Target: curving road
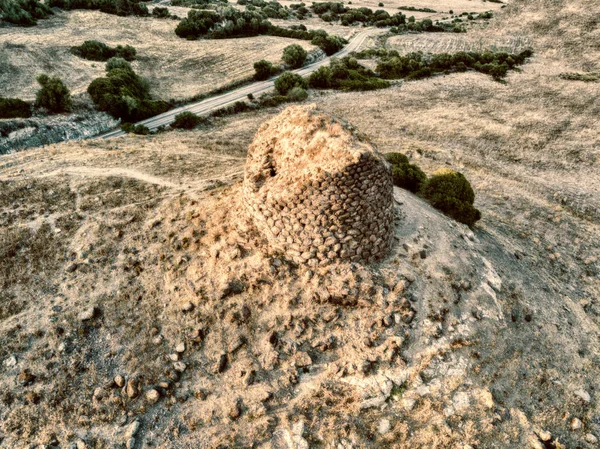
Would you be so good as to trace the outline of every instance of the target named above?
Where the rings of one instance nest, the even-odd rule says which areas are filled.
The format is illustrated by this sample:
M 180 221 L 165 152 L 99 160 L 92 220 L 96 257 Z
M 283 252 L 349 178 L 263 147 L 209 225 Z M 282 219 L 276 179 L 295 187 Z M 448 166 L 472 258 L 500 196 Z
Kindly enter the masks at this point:
M 170 110 L 164 113 L 136 123 L 141 124 L 152 130 L 162 126 L 168 125 L 173 122 L 176 115 L 182 112 L 187 111 L 200 115 L 206 114 L 239 101 L 247 99 L 248 93 L 257 96 L 274 89 L 274 82 L 278 76 L 268 80 L 254 83 L 250 85 L 216 96 Z M 350 41 L 340 52 L 301 68 L 293 71 L 304 77 L 315 71 L 320 67 L 329 63 L 332 57 L 343 57 L 356 50 L 360 47 L 367 37 L 373 34 L 378 34 L 381 30 L 368 30 L 357 33 Z M 117 129 L 98 136 L 98 138 L 105 138 L 118 137 L 126 135 L 122 130 Z

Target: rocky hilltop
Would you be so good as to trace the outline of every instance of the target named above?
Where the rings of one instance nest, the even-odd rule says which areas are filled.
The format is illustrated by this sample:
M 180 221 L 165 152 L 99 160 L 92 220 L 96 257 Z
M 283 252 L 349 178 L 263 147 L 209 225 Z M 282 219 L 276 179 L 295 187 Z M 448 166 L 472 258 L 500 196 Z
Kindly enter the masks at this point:
M 596 447 L 600 429 L 597 384 L 599 365 L 598 330 L 578 305 L 547 288 L 548 279 L 490 236 L 453 222 L 407 191 L 390 187 L 386 166 L 368 141 L 335 119 L 312 109 L 290 108 L 261 128 L 250 147 L 245 182 L 238 169 L 250 142 L 240 139 L 230 126 L 199 136 L 181 134 L 180 147 L 165 145 L 163 138 L 134 138 L 132 147 L 118 141 L 63 144 L 4 157 L 0 173 L 1 262 L 0 367 L 0 445 L 13 448 L 294 448 L 553 448 Z M 292 232 L 285 241 L 265 228 L 266 211 L 283 215 L 294 210 L 325 214 L 320 224 L 341 226 L 331 232 L 338 241 L 352 235 L 353 226 L 336 214 L 335 205 L 354 207 L 358 217 L 374 225 L 375 239 L 349 240 L 368 247 L 367 258 L 328 257 L 326 264 L 309 262 L 326 253 L 312 242 L 290 254 L 286 246 L 330 236 Z M 350 172 L 349 166 L 382 176 L 372 191 L 349 177 L 324 175 Z M 295 198 L 304 187 L 306 208 L 277 209 L 271 206 Z M 376 197 L 364 217 L 360 204 Z

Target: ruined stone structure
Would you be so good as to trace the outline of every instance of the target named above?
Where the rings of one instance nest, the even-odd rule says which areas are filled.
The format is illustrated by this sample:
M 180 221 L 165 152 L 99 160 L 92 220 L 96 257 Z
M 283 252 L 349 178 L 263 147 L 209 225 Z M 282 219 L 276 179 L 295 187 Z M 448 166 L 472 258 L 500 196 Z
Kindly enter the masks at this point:
M 389 166 L 380 153 L 350 127 L 319 111 L 312 105 L 289 107 L 278 116 L 262 125 L 249 149 L 243 191 L 245 206 L 257 228 L 266 238 L 273 250 L 284 252 L 287 257 L 298 263 L 311 266 L 324 265 L 340 259 L 373 262 L 385 256 L 393 241 L 393 189 Z

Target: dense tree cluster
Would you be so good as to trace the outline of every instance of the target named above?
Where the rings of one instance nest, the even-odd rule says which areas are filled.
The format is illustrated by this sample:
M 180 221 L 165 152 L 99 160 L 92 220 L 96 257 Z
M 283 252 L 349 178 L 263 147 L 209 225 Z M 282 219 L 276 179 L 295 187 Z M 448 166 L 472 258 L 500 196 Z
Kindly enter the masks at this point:
M 37 80 L 41 87 L 37 92 L 35 104 L 38 107 L 44 108 L 51 112 L 56 113 L 69 112 L 72 108 L 72 104 L 70 92 L 62 80 L 57 77 L 50 77 L 44 74 L 37 76 Z
M 51 9 L 45 4 L 37 0 L 0 0 L 0 15 L 4 21 L 22 26 L 34 26 L 37 24 L 37 20 L 47 18 L 53 14 Z
M 364 7 L 360 8 L 349 8 L 338 2 L 321 2 L 317 3 L 313 3 L 312 8 L 313 12 L 326 22 L 340 21 L 342 25 L 348 26 L 358 22 L 368 26 L 386 27 L 389 26 L 398 26 L 406 23 L 406 17 L 403 13 L 398 13 L 391 15 L 387 12 L 383 10 L 379 10 L 373 11 L 372 9 Z
M 149 11 L 145 4 L 141 3 L 141 0 L 48 0 L 48 5 L 66 10 L 84 9 L 91 10 L 98 10 L 105 13 L 123 16 L 135 15 L 138 16 L 149 16 Z
M 483 52 L 460 52 L 452 54 L 444 53 L 436 54 L 410 53 L 404 56 L 397 55 L 381 60 L 377 66 L 376 70 L 383 79 L 422 79 L 440 73 L 464 72 L 470 69 L 490 75 L 496 79 L 505 77 L 508 71 L 525 62 L 532 54 L 531 50 L 526 50 L 518 54 L 510 54 L 503 52 L 494 53 L 489 51 Z
M 0 119 L 19 118 L 27 118 L 31 117 L 32 113 L 30 104 L 26 102 L 19 99 L 13 98 L 4 98 L 0 97 Z
M 111 47 L 101 42 L 94 40 L 89 40 L 78 46 L 71 47 L 71 51 L 73 54 L 82 58 L 94 61 L 106 61 L 114 57 L 118 57 L 130 61 L 134 60 L 136 56 L 136 49 L 130 45 Z
M 389 87 L 389 82 L 379 79 L 374 72 L 360 65 L 355 58 L 349 57 L 345 57 L 341 59 L 332 59 L 329 66 L 323 66 L 309 76 L 309 85 L 314 88 L 326 89 L 330 88 L 348 91 L 362 91 L 379 89 Z
M 170 108 L 169 104 L 163 101 L 155 101 L 150 98 L 148 82 L 133 71 L 127 62 L 121 59 L 115 58 L 108 61 L 106 77 L 96 79 L 89 85 L 87 90 L 99 110 L 105 111 L 116 118 L 120 118 L 126 122 L 135 122 L 165 112 Z
M 336 36 L 330 36 L 323 30 L 315 30 L 307 31 L 305 26 L 297 26 L 290 28 L 285 28 L 272 25 L 264 14 L 258 11 L 241 11 L 232 7 L 223 7 L 215 11 L 201 10 L 192 10 L 188 12 L 188 16 L 180 21 L 175 31 L 178 36 L 182 38 L 193 39 L 202 37 L 215 39 L 241 37 L 261 35 L 268 35 L 305 40 L 310 40 L 312 44 L 321 48 L 326 54 L 330 55 L 337 52 L 348 42 L 344 39 Z

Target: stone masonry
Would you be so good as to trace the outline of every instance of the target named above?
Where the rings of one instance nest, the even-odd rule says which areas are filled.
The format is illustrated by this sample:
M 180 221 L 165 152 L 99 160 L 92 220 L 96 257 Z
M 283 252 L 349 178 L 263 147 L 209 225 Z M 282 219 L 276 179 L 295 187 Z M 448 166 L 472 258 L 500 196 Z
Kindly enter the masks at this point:
M 297 263 L 311 266 L 324 265 L 339 260 L 374 262 L 385 257 L 393 239 L 394 208 L 393 203 L 393 188 L 389 166 L 381 154 L 351 127 L 317 110 L 315 105 L 288 107 L 278 116 L 262 125 L 249 148 L 243 189 L 244 203 L 253 222 L 267 240 L 272 250 L 280 251 Z

